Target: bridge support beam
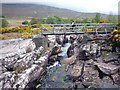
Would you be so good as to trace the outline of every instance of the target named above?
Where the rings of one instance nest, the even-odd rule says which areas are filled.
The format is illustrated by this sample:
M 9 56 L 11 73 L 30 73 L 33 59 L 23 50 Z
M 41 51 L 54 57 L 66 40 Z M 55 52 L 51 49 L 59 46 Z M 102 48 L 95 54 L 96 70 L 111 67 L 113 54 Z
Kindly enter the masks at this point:
M 39 48 L 41 45 L 44 49 L 43 53 L 45 53 L 47 51 L 48 47 L 48 39 L 47 35 L 43 35 L 45 36 L 39 36 L 32 39 L 36 46 L 36 48 Z
M 45 35 L 43 37 L 43 42 L 44 54 L 48 49 L 48 37 L 49 36 Z

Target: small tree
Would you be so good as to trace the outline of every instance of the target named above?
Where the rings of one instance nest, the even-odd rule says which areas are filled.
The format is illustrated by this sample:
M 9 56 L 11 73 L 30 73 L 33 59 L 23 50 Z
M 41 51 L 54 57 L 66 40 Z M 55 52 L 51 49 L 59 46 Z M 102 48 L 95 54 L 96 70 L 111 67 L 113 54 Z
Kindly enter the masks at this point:
M 90 19 L 87 17 L 81 20 L 83 21 L 80 22 L 85 23 L 90 23 Z
M 38 19 L 38 24 L 45 24 L 46 23 L 46 19 L 45 19 L 41 17 L 41 18 Z
M 25 25 L 28 24 L 30 23 L 27 21 L 24 21 L 21 23 Z
M 107 18 L 107 22 L 110 23 L 117 23 L 117 21 L 118 21 L 116 16 L 112 15 L 109 15 Z
M 2 19 L 2 23 L 1 27 L 4 27 L 2 28 L 7 27 L 8 27 L 9 24 L 7 20 L 6 19 Z
M 101 14 L 100 13 L 96 13 L 95 19 L 94 17 L 96 23 L 99 23 L 100 22 Z
M 46 23 L 49 24 L 56 24 L 56 18 L 53 16 L 51 16 L 47 18 Z
M 56 23 L 58 24 L 62 24 L 63 22 L 62 18 L 58 16 L 54 16 L 56 19 Z

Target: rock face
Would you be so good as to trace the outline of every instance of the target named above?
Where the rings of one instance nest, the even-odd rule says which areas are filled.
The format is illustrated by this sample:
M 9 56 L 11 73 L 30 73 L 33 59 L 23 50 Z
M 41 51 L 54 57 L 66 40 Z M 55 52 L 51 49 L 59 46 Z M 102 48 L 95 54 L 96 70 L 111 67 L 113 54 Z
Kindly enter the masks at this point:
M 56 35 L 56 42 L 61 45 L 62 45 L 63 40 L 62 39 L 59 35 Z
M 97 64 L 97 66 L 100 70 L 106 74 L 110 75 L 115 74 L 119 71 L 120 67 L 120 66 L 113 65 L 109 64 L 101 63 L 95 63 L 96 66 Z
M 77 37 L 76 35 L 70 35 L 70 41 L 72 44 Z
M 47 58 L 48 58 L 47 54 L 46 56 L 41 56 L 43 49 L 42 47 L 41 47 L 36 50 L 35 51 L 36 46 L 35 46 L 34 42 L 31 41 L 33 40 L 27 39 L 29 40 L 24 40 L 20 42 L 20 48 L 18 44 L 19 43 L 15 43 L 5 47 L 1 49 L 0 50 L 1 55 L 0 60 L 1 64 L 0 62 L 0 87 L 3 88 L 21 88 L 30 87 L 29 84 L 30 83 L 31 83 L 36 80 L 39 80 L 41 76 L 45 71 L 45 68 L 48 61 Z M 3 50 L 5 50 L 6 48 L 6 51 L 3 52 Z
M 86 88 L 95 88 L 100 87 L 100 88 L 104 87 L 102 84 L 102 83 L 106 83 L 107 86 L 106 87 L 110 87 L 108 86 L 111 85 L 112 88 L 117 87 L 116 85 L 112 85 L 111 84 L 115 84 L 120 85 L 120 60 L 119 62 L 120 58 L 119 55 L 114 53 L 111 53 L 110 47 L 107 46 L 106 42 L 102 40 L 92 41 L 92 40 L 88 42 L 84 42 L 84 37 L 82 38 L 77 38 L 77 44 L 78 44 L 75 49 L 74 52 L 73 56 L 72 56 L 61 61 L 61 63 L 63 63 L 67 64 L 66 67 L 66 72 L 70 71 L 69 70 L 69 67 L 72 67 L 70 74 L 66 75 L 69 77 L 67 78 L 71 80 L 75 83 L 80 82 L 80 85 L 82 82 L 83 87 Z M 69 52 L 69 54 L 67 51 L 68 56 L 70 55 L 70 46 L 68 50 Z M 105 48 L 106 49 L 105 51 L 101 51 L 101 48 Z M 84 67 L 84 69 L 82 69 L 83 64 L 85 64 Z M 78 88 L 79 84 L 75 86 Z M 93 38 L 92 34 L 90 37 L 91 38 Z M 80 76 L 83 75 L 82 77 Z
M 75 45 L 73 44 L 68 48 L 67 52 L 67 56 L 70 57 L 73 55 L 74 55 L 74 49 Z
M 57 45 L 53 47 L 51 54 L 52 55 L 50 56 L 55 55 L 59 53 L 61 48 L 61 45 Z
M 56 61 L 58 57 L 58 55 L 59 51 L 60 53 L 61 45 L 56 44 L 52 49 L 48 58 L 50 64 L 50 62 L 55 62 Z
M 58 56 L 59 55 L 53 55 L 49 57 L 49 62 L 55 62 L 57 60 Z
M 68 37 L 67 39 L 66 35 L 64 35 L 63 42 L 63 44 L 68 43 Z

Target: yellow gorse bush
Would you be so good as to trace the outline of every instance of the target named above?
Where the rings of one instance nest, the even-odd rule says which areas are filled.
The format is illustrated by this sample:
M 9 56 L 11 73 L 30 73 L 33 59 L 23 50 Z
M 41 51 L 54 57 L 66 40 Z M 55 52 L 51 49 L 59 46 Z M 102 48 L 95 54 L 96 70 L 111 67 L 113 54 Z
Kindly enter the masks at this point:
M 119 46 L 120 44 L 120 30 L 116 29 L 115 30 L 111 32 L 111 36 L 108 38 L 111 42 L 110 46 L 111 45 L 114 45 L 112 44 L 117 43 Z
M 31 29 L 37 28 L 41 25 L 37 24 L 33 24 L 35 25 L 22 25 L 12 28 L 0 28 L 0 32 L 3 34 L 5 33 L 16 32 L 22 33 L 22 38 L 27 38 L 31 37 Z M 34 35 L 38 30 L 39 29 L 35 29 L 33 32 Z M 3 39 L 7 39 L 9 37 L 5 37 L 3 36 Z M 40 30 L 39 31 L 40 33 Z

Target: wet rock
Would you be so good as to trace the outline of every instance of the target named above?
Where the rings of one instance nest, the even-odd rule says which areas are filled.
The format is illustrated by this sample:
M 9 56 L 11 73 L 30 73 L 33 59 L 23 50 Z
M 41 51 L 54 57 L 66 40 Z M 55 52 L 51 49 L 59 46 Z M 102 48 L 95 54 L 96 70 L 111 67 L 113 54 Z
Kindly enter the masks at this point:
M 61 45 L 62 45 L 63 40 L 62 39 L 59 35 L 56 35 L 56 42 Z
M 55 62 L 57 60 L 58 56 L 59 55 L 53 55 L 48 58 L 49 62 Z
M 73 43 L 77 37 L 76 35 L 70 35 L 70 42 Z
M 74 44 L 73 44 L 68 48 L 67 52 L 67 56 L 70 57 L 73 55 L 74 55 Z
M 91 88 L 92 89 L 99 88 L 99 84 L 95 82 L 82 82 L 82 85 L 86 88 Z
M 77 60 L 90 60 L 88 59 L 92 56 L 91 55 L 88 51 L 82 50 L 80 51 L 79 52 L 77 58 Z
M 82 36 L 78 36 L 77 40 L 76 40 L 79 45 L 83 40 L 83 37 Z
M 55 45 L 57 46 L 54 46 L 51 52 L 51 57 L 52 55 L 56 55 L 60 52 L 61 46 L 59 45 Z
M 100 88 L 113 88 L 111 89 L 115 88 L 113 89 L 117 88 L 116 89 L 120 88 L 118 85 L 113 85 L 109 83 L 104 83 L 106 82 L 102 83 L 100 85 L 99 84 Z
M 63 42 L 63 44 L 68 43 L 68 37 L 67 39 L 66 35 L 64 35 Z
M 48 56 L 47 55 L 45 56 L 40 57 L 37 61 L 36 61 L 33 63 L 41 66 L 41 67 L 45 67 L 48 62 Z
M 77 89 L 85 88 L 82 84 L 82 83 L 78 84 L 77 85 Z
M 75 53 L 74 55 L 68 58 L 66 58 L 60 61 L 61 63 L 70 64 L 71 62 L 75 62 L 76 58 L 77 55 Z

